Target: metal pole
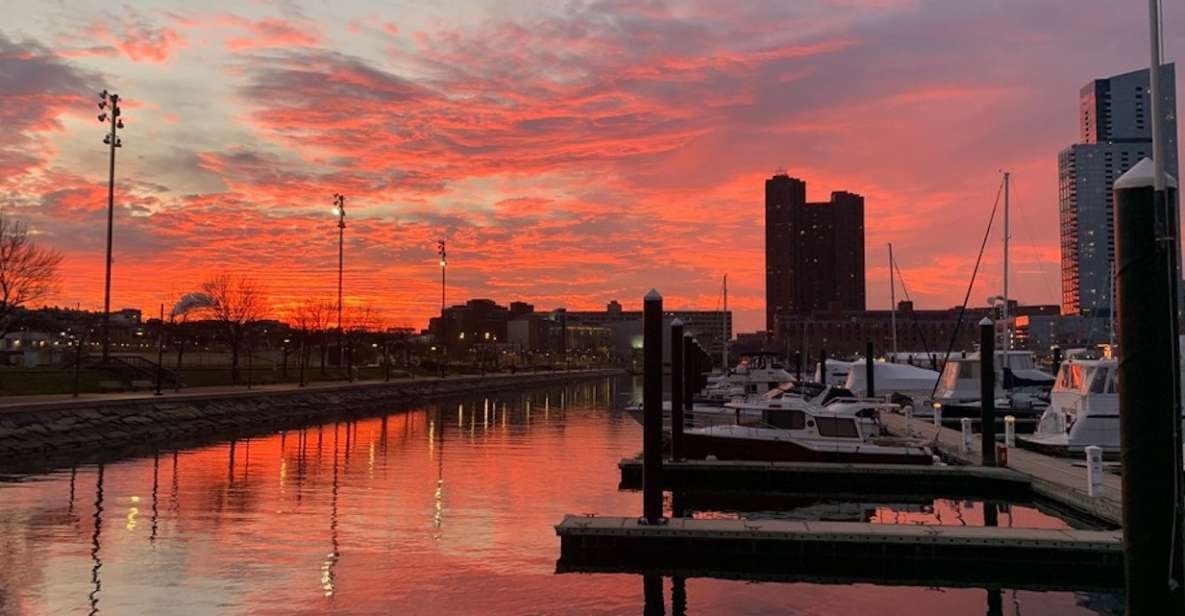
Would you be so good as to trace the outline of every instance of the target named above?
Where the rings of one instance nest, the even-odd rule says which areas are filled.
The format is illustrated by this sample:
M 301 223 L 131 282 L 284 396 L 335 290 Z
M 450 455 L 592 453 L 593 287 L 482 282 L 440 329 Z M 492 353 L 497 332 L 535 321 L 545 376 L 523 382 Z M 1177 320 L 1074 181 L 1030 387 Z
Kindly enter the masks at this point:
M 981 463 L 985 466 L 996 466 L 995 449 L 995 431 L 996 423 L 995 400 L 994 344 L 995 340 L 995 324 L 986 317 L 980 321 L 980 347 L 981 364 L 980 368 L 981 402 Z
M 1154 207 L 1163 212 L 1161 229 L 1170 295 L 1170 323 L 1172 346 L 1171 355 L 1173 374 L 1178 375 L 1181 369 L 1179 340 L 1180 330 L 1180 274 L 1181 264 L 1178 239 L 1179 226 L 1176 184 L 1167 177 L 1164 120 L 1166 116 L 1161 79 L 1162 53 L 1160 0 L 1149 0 L 1150 46 L 1150 105 L 1153 154 L 1153 169 Z M 1185 603 L 1185 542 L 1182 538 L 1185 533 L 1185 478 L 1181 473 L 1185 459 L 1185 436 L 1182 432 L 1181 413 L 1182 394 L 1180 378 L 1174 378 L 1171 405 L 1174 419 L 1171 426 L 1174 445 L 1175 502 L 1173 542 L 1174 546 L 1171 562 L 1170 582 L 1175 585 L 1174 594 L 1179 612 Z
M 663 364 L 662 297 L 656 290 L 652 290 L 644 297 L 643 324 L 644 369 L 643 396 L 643 516 L 642 522 L 648 524 L 660 524 L 662 520 L 662 448 Z
M 684 421 L 684 401 L 685 387 L 684 382 L 686 375 L 685 355 L 683 346 L 684 340 L 684 325 L 681 320 L 676 319 L 672 322 L 670 335 L 671 373 L 671 461 L 677 461 L 682 459 L 682 445 Z
M 1141 161 L 1114 183 L 1118 321 L 1121 350 L 1118 372 L 1122 473 L 1122 493 L 1127 615 L 1185 613 L 1185 600 L 1180 575 L 1182 540 L 1180 529 L 1180 448 L 1176 438 L 1181 419 L 1174 400 L 1178 374 L 1175 368 L 1176 341 L 1174 334 L 1170 247 L 1162 234 L 1168 222 L 1168 208 L 1156 207 L 1157 203 L 1173 203 L 1176 190 L 1155 191 L 1155 172 L 1148 161 Z
M 684 394 L 683 398 L 684 406 L 684 410 L 689 413 L 693 410 L 693 403 L 696 390 L 693 369 L 692 358 L 692 342 L 693 338 L 690 332 L 685 330 L 683 334 L 682 348 L 683 352 L 684 378 Z
M 723 314 L 721 315 L 722 323 L 722 362 L 721 373 L 726 376 L 730 373 L 730 367 L 728 361 L 728 346 L 730 339 L 730 331 L 728 320 L 728 275 L 725 274 L 723 280 Z
M 1009 222 L 1010 200 L 1010 172 L 1004 171 L 1004 203 L 1003 226 L 1003 304 L 1001 317 L 1004 330 L 1004 339 L 1001 348 L 1005 351 L 1010 350 L 1009 319 L 1009 308 L 1008 303 L 1009 299 L 1008 284 L 1009 260 L 1009 237 L 1010 231 Z
M 163 302 L 160 305 L 160 316 L 158 336 L 158 357 L 156 375 L 156 386 L 155 395 L 159 396 L 163 395 L 162 388 L 164 341 Z
M 819 375 L 820 383 L 826 385 L 827 383 L 827 369 L 826 365 L 827 355 L 825 348 L 820 348 L 819 361 Z
M 109 358 L 110 346 L 110 304 L 113 236 L 114 199 L 115 150 L 118 142 L 116 133 L 119 96 L 113 93 L 110 98 L 111 102 L 109 145 L 109 174 L 105 274 L 104 315 L 102 326 L 103 341 L 102 348 L 102 358 L 105 364 Z
M 892 351 L 894 358 L 890 361 L 896 361 L 895 357 L 898 351 L 896 319 L 895 283 L 894 272 L 894 261 L 892 243 L 888 243 L 889 259 L 889 280 L 891 309 Z
M 339 367 L 344 367 L 345 350 L 344 345 L 343 312 L 343 284 L 344 262 L 344 222 L 339 222 L 339 269 L 338 284 L 337 329 L 339 348 Z

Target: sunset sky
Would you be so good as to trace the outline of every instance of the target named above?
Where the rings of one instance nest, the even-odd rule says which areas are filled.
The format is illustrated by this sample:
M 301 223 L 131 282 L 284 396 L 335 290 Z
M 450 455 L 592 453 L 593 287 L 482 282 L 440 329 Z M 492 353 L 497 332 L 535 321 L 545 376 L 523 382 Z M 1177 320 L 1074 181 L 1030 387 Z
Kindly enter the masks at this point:
M 303 297 L 331 299 L 336 289 L 337 228 L 331 210 L 333 192 L 347 195 L 346 304 L 375 306 L 389 325 L 423 326 L 440 305 L 435 239 L 449 240 L 449 299 L 530 300 L 539 308 L 597 309 L 613 298 L 632 308 L 650 287 L 659 287 L 671 308 L 717 308 L 721 276 L 728 273 L 737 331 L 756 330 L 764 321 L 763 180 L 781 166 L 808 183 L 808 199 L 824 200 L 832 189 L 865 195 L 869 308 L 888 307 L 886 243 L 892 241 L 911 294 L 921 307 L 946 307 L 960 303 L 1003 168 L 1014 172 L 1013 287 L 1021 302 L 1058 302 L 1057 151 L 1076 140 L 1077 91 L 1087 80 L 1147 66 L 1147 17 L 1143 7 L 1099 0 L 814 0 L 758 2 L 568 1 L 377 2 L 308 0 L 102 3 L 72 0 L 0 0 L 0 205 L 65 254 L 57 303 L 101 309 L 107 161 L 95 100 L 104 87 L 126 97 L 124 147 L 118 151 L 113 306 L 155 310 L 221 270 L 249 274 L 265 287 L 279 317 Z M 978 305 L 1000 285 L 998 232 L 971 300 Z M 1170 3 L 1165 14 L 1166 58 L 1174 61 L 1185 30 L 1185 9 Z

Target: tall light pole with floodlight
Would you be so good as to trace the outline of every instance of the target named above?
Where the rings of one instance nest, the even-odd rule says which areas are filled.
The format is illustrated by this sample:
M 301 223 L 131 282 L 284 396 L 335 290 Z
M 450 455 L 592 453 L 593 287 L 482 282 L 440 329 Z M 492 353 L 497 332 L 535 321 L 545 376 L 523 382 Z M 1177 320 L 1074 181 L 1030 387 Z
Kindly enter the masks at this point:
M 102 326 L 102 358 L 105 363 L 109 359 L 110 339 L 110 306 L 114 205 L 115 150 L 123 145 L 116 131 L 124 127 L 120 104 L 121 100 L 120 95 L 103 90 L 99 95 L 98 107 L 100 111 L 98 118 L 100 122 L 109 123 L 110 131 L 103 139 L 103 143 L 109 146 L 109 174 L 106 243 L 104 310 Z
M 446 241 L 442 239 L 437 241 L 438 247 L 438 253 L 441 270 L 441 331 L 442 357 L 441 372 L 443 377 L 447 358 L 447 347 L 448 343 L 447 332 L 446 297 L 445 293 L 446 287 L 446 274 L 447 264 Z
M 344 229 L 346 228 L 344 203 L 345 199 L 344 194 L 334 193 L 334 213 L 338 216 L 339 242 L 338 294 L 337 301 L 337 329 L 339 348 L 339 367 L 344 367 L 345 352 L 344 347 L 343 312 L 343 283 L 344 261 Z

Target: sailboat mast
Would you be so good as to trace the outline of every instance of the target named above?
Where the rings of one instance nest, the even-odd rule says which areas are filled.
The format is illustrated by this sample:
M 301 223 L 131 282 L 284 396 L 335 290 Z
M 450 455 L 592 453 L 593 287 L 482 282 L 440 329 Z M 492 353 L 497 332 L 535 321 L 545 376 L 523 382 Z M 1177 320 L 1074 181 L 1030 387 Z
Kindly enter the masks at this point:
M 1002 349 L 1006 351 L 1010 350 L 1011 340 L 1008 321 L 1009 316 L 1009 294 L 1008 287 L 1009 265 L 1009 239 L 1010 229 L 1009 224 L 1010 202 L 1010 172 L 1004 171 L 1004 185 L 1003 245 L 1003 302 L 1002 315 L 1004 338 Z
M 729 335 L 728 326 L 728 299 L 727 274 L 723 275 L 723 307 L 724 313 L 722 316 L 722 343 L 721 347 L 722 351 L 722 373 L 726 375 L 729 373 L 728 354 Z
M 894 356 L 891 361 L 896 361 L 896 355 L 898 351 L 897 342 L 896 312 L 895 289 L 894 264 L 893 251 L 892 242 L 888 243 L 889 265 L 889 283 L 890 291 L 891 313 L 892 351 Z

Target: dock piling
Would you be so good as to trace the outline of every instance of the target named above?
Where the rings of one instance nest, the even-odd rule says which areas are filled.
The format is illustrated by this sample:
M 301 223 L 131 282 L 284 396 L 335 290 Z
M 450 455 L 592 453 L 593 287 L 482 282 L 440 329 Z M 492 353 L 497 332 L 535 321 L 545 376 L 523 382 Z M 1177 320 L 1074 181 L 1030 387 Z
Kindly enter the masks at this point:
M 1008 448 L 1012 449 L 1016 447 L 1015 425 L 1015 417 L 1011 415 L 1007 415 L 1004 419 L 1005 431 L 1005 443 Z
M 827 384 L 827 366 L 826 368 L 827 353 L 825 348 L 820 348 L 819 361 L 819 382 L 823 384 Z
M 695 392 L 695 380 L 693 377 L 693 365 L 691 359 L 692 353 L 691 346 L 692 338 L 691 333 L 685 330 L 683 336 L 683 341 L 682 345 L 683 349 L 684 375 L 684 409 L 687 411 L 692 411 Z
M 962 453 L 970 453 L 971 449 L 973 433 L 972 428 L 972 419 L 965 417 L 961 419 L 961 432 L 962 436 L 961 449 Z
M 866 388 L 866 394 L 868 398 L 875 398 L 875 373 L 873 361 L 873 352 L 874 350 L 872 341 L 867 341 L 865 349 L 865 360 L 866 379 L 867 383 Z
M 643 325 L 644 367 L 643 392 L 643 518 L 642 522 L 653 525 L 662 523 L 662 463 L 663 359 L 663 304 L 662 297 L 657 290 L 652 289 L 644 298 Z
M 1127 614 L 1185 613 L 1185 585 L 1181 578 L 1182 551 L 1181 506 L 1180 417 L 1176 398 L 1177 346 L 1172 278 L 1178 275 L 1175 250 L 1177 222 L 1171 206 L 1176 200 L 1176 182 L 1170 178 L 1165 189 L 1156 191 L 1152 160 L 1144 158 L 1114 183 L 1114 217 L 1117 283 L 1118 339 L 1122 341 L 1118 372 L 1122 474 L 1123 527 L 1125 548 L 1126 600 Z
M 670 334 L 671 372 L 671 448 L 670 457 L 672 461 L 682 460 L 682 446 L 684 422 L 684 403 L 685 387 L 684 382 L 686 374 L 684 340 L 684 325 L 681 320 L 675 319 L 671 324 Z
M 990 318 L 985 317 L 979 322 L 980 330 L 980 342 L 981 428 L 981 464 L 985 466 L 995 466 L 995 373 L 994 369 L 995 349 L 995 326 Z M 1002 367 L 1006 369 L 1006 361 Z

